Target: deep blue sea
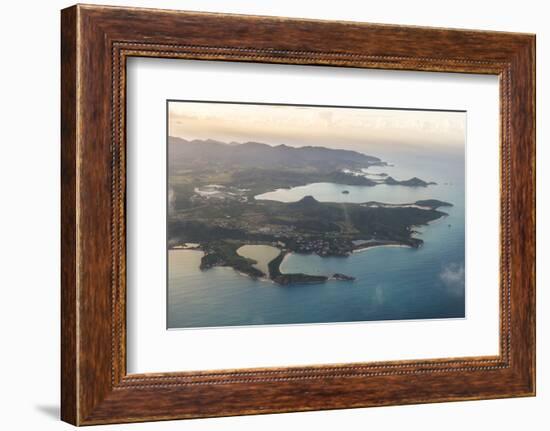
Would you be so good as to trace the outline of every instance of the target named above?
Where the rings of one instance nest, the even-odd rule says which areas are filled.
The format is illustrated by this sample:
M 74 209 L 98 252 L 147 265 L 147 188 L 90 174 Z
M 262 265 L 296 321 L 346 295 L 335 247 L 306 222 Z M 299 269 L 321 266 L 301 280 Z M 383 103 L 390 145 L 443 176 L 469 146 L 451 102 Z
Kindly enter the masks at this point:
M 423 188 L 381 185 L 373 187 L 345 186 L 329 183 L 318 183 L 305 186 L 273 191 L 256 198 L 294 202 L 309 194 L 324 202 L 355 202 L 378 201 L 388 203 L 411 203 L 417 200 L 432 198 L 450 202 L 455 206 L 440 209 L 450 215 L 418 229 L 425 245 L 418 249 L 391 247 L 376 247 L 344 257 L 321 258 L 315 255 L 289 254 L 281 267 L 281 271 L 329 275 L 337 272 L 355 276 L 354 282 L 331 281 L 324 284 L 280 286 L 264 280 L 253 280 L 229 268 L 215 268 L 205 271 L 198 269 L 202 252 L 190 250 L 174 250 L 169 253 L 168 328 L 233 326 L 268 324 L 292 324 L 465 317 L 465 208 L 464 157 L 446 155 L 423 157 L 417 154 L 398 159 L 391 154 L 382 158 L 394 166 L 370 168 L 367 172 L 377 173 L 384 172 L 399 180 L 417 176 L 427 181 L 434 181 L 439 184 Z M 350 194 L 343 194 L 341 190 L 348 190 Z

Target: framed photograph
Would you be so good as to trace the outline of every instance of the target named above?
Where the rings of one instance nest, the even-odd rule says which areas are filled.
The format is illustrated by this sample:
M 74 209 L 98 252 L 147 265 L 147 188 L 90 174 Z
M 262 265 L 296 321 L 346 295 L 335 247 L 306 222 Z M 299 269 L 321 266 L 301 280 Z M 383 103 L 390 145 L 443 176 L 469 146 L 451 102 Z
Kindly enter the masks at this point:
M 276 325 L 420 319 L 465 318 L 465 159 L 466 111 L 216 102 L 168 100 L 167 194 L 168 292 L 167 325 L 169 329 L 262 325 Z M 427 181 L 415 175 L 430 175 Z
M 62 401 L 62 420 L 82 425 L 528 396 L 535 395 L 535 35 L 81 5 L 62 10 Z

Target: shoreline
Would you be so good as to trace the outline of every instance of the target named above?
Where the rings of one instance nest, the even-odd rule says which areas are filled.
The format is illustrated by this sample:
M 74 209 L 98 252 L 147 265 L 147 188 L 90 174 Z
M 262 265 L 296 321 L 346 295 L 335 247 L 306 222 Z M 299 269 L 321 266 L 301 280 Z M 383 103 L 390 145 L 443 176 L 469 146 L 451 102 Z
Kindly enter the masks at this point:
M 409 226 L 411 227 L 411 231 L 413 229 L 421 228 L 434 225 L 441 221 L 450 216 L 451 215 L 447 213 L 443 213 L 441 216 L 436 219 L 434 219 L 423 224 L 413 225 Z
M 318 282 L 339 281 L 335 274 L 327 275 L 323 275 L 283 273 L 281 269 L 289 257 L 293 254 L 302 254 L 286 249 L 279 248 L 280 254 L 268 262 L 268 268 L 273 270 L 274 274 L 269 273 L 262 276 L 254 276 L 238 269 L 230 265 L 215 265 L 211 267 L 227 268 L 231 269 L 241 276 L 278 285 L 283 285 L 286 283 L 279 283 L 273 278 L 281 277 L 285 278 L 298 275 L 307 278 L 311 277 L 315 281 L 310 281 L 309 283 L 313 282 L 318 283 Z M 413 246 L 405 244 L 393 243 L 383 244 L 378 243 L 370 245 L 362 245 L 352 250 L 350 254 L 344 257 L 349 257 L 355 253 L 360 253 L 372 249 L 380 247 L 409 248 L 414 248 Z M 187 251 L 200 252 L 204 256 L 206 252 L 200 247 L 183 247 L 171 247 L 167 251 Z M 270 267 L 278 260 L 280 260 L 275 269 Z M 322 258 L 335 256 L 318 256 Z M 314 253 L 310 253 L 308 255 L 318 255 Z M 302 282 L 308 283 L 307 280 Z M 320 280 L 322 277 L 324 280 Z
M 387 247 L 392 248 L 390 247 L 397 248 L 416 248 L 412 246 L 405 244 L 377 244 L 373 245 L 361 246 L 353 250 L 352 253 L 359 253 L 364 252 L 371 249 Z
M 268 273 L 261 276 L 256 276 L 242 271 L 231 265 L 217 265 L 211 266 L 226 267 L 231 268 L 239 274 L 246 277 L 279 285 L 285 285 L 290 284 L 287 280 L 293 281 L 293 278 L 298 277 L 301 282 L 310 283 L 316 283 L 337 280 L 339 279 L 334 275 L 315 275 L 299 273 L 283 273 L 281 269 L 291 254 L 307 254 L 316 255 L 322 258 L 327 257 L 337 257 L 335 256 L 322 256 L 315 253 L 301 253 L 265 242 L 261 241 L 252 243 L 248 242 L 243 245 L 267 245 L 279 249 L 281 253 L 267 263 Z M 343 257 L 348 257 L 372 249 L 384 247 L 397 248 L 418 248 L 422 246 L 422 241 L 416 245 L 390 240 L 365 240 L 367 244 L 361 244 L 353 247 L 350 253 Z M 169 247 L 168 251 L 195 251 L 203 253 L 203 256 L 207 253 L 198 243 L 188 243 L 183 245 Z M 422 225 L 411 225 L 411 228 L 417 228 L 428 227 L 448 217 L 448 213 L 442 213 L 441 216 Z M 411 239 L 420 240 L 412 232 Z M 263 273 L 259 268 L 254 268 Z M 423 234 L 421 230 L 418 234 Z M 369 245 L 368 241 L 373 241 Z M 276 268 L 271 267 L 276 264 Z

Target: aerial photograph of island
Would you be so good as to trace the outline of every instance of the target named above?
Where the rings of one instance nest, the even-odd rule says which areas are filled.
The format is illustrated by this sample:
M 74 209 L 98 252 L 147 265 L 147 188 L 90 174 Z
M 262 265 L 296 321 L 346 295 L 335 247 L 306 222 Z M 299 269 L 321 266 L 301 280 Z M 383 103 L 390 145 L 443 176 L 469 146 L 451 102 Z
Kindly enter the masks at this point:
M 270 325 L 280 325 L 465 318 L 465 183 L 466 111 L 384 107 L 359 107 L 169 100 L 167 106 L 167 329 Z

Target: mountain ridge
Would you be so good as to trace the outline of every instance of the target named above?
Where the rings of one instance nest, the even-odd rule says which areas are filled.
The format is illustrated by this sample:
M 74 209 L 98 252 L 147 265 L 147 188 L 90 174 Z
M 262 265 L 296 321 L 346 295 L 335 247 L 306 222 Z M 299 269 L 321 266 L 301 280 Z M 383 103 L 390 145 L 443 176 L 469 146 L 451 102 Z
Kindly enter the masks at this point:
M 386 165 L 383 161 L 377 157 L 368 155 L 351 150 L 326 148 L 321 146 L 312 146 L 294 147 L 283 144 L 275 146 L 260 142 L 250 141 L 239 143 L 234 141 L 227 143 L 211 139 L 197 139 L 189 140 L 182 138 L 170 136 L 168 140 L 169 150 L 169 164 L 183 166 L 190 165 L 196 167 L 197 163 L 206 165 L 221 164 L 232 165 L 237 164 L 242 167 L 271 167 L 278 166 L 292 168 L 301 168 L 310 167 L 330 169 L 337 169 L 341 167 L 366 167 L 374 165 Z

